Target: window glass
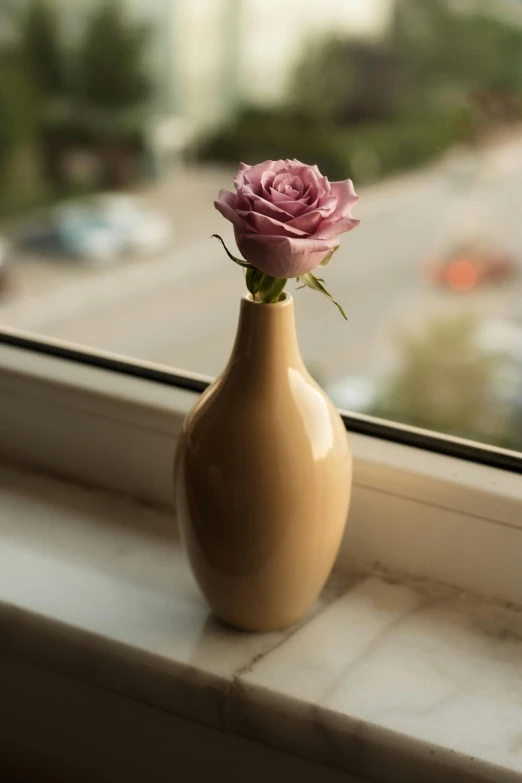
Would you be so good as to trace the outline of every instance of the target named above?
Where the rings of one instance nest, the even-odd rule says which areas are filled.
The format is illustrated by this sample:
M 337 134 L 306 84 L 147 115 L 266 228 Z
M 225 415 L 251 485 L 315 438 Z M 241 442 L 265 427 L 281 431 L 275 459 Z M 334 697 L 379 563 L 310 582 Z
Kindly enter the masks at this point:
M 516 449 L 522 447 L 522 4 L 515 0 L 186 0 L 3 0 L 0 7 L 0 324 L 211 375 L 221 371 L 231 348 L 244 280 L 211 235 L 218 231 L 234 251 L 232 230 L 212 206 L 220 188 L 230 188 L 237 163 L 291 157 L 317 164 L 332 181 L 351 177 L 362 199 L 355 211 L 362 225 L 343 238 L 339 252 L 325 271 L 329 289 L 346 310 L 348 323 L 326 299 L 307 289 L 295 292 L 299 338 L 307 367 L 341 407 Z

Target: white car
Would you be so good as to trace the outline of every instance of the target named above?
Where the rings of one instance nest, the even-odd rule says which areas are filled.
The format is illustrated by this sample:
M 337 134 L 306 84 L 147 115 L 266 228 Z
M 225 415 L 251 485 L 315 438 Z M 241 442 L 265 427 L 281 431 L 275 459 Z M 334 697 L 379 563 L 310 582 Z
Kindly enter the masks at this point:
M 152 255 L 167 249 L 173 239 L 173 228 L 167 216 L 157 211 L 146 208 L 137 197 L 121 194 L 104 194 L 89 198 L 57 205 L 51 211 L 49 216 L 26 234 L 26 241 L 39 249 L 96 264 L 112 263 L 125 256 Z

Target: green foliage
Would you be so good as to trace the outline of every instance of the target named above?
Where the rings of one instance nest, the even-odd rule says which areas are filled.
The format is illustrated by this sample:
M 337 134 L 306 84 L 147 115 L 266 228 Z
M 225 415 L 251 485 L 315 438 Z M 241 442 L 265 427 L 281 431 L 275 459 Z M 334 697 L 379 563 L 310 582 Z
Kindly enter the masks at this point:
M 273 277 L 251 266 L 245 271 L 245 276 L 247 288 L 255 301 L 257 298 L 263 303 L 268 304 L 278 302 L 287 282 L 287 278 L 281 278 Z
M 40 202 L 44 195 L 44 186 L 41 176 L 38 145 L 40 123 L 34 89 L 27 77 L 25 69 L 21 67 L 16 58 L 4 58 L 1 63 L 0 72 L 0 213 L 7 214 L 27 205 Z
M 217 238 L 221 243 L 228 257 L 235 263 L 245 269 L 245 277 L 247 288 L 255 300 L 257 296 L 262 303 L 272 303 L 277 302 L 287 282 L 287 278 L 281 278 L 273 277 L 261 271 L 242 259 L 236 257 L 230 252 L 221 236 L 214 234 L 211 238 Z
M 57 193 L 69 187 L 63 163 L 71 147 L 82 146 L 97 151 L 101 164 L 101 180 L 110 185 L 121 184 L 132 170 L 133 160 L 142 147 L 143 123 L 142 106 L 152 91 L 145 64 L 148 28 L 129 20 L 117 0 L 101 0 L 92 11 L 79 44 L 67 50 L 59 34 L 59 18 L 49 0 L 31 0 L 25 13 L 19 15 L 18 42 L 0 51 L 0 175 L 2 179 L 0 210 L 4 213 L 29 207 L 48 197 L 41 175 L 44 161 L 47 175 Z
M 324 267 L 325 267 L 329 264 L 333 257 L 335 253 L 339 248 L 339 246 L 337 246 L 321 261 L 319 266 Z
M 245 272 L 245 279 L 248 291 L 249 291 L 255 300 L 263 274 L 261 271 L 253 267 L 248 267 Z
M 297 157 L 307 163 L 316 163 L 322 172 L 332 180 L 339 180 L 353 175 L 359 182 L 370 182 L 383 176 L 421 164 L 455 143 L 471 140 L 470 114 L 464 111 L 456 110 L 431 115 L 427 114 L 356 126 L 352 128 L 338 128 L 334 126 L 304 127 L 285 114 L 248 109 L 243 112 L 233 124 L 215 134 L 200 149 L 200 158 L 236 164 L 238 160 L 253 163 L 261 160 Z
M 510 93 L 522 91 L 522 28 L 502 18 L 489 1 L 476 6 L 474 12 L 457 10 L 446 0 L 432 0 L 423 4 L 415 0 L 399 0 L 396 8 L 390 43 L 396 52 L 404 101 L 410 104 L 435 104 L 446 101 L 475 100 L 478 95 L 490 92 Z
M 353 176 L 359 182 L 370 182 L 388 174 L 419 166 L 454 144 L 475 141 L 484 127 L 522 117 L 522 28 L 500 17 L 488 0 L 464 10 L 448 0 L 397 0 L 393 23 L 385 41 L 378 43 L 333 38 L 308 46 L 296 69 L 286 107 L 267 111 L 245 107 L 232 122 L 217 133 L 201 147 L 201 158 L 236 163 L 239 159 L 251 163 L 261 160 L 295 156 L 306 162 L 315 162 L 331 180 Z
M 386 45 L 335 38 L 313 43 L 306 47 L 295 72 L 289 95 L 289 111 L 300 120 L 317 125 L 326 124 L 344 125 L 385 118 L 393 112 L 396 88 L 393 52 Z
M 278 301 L 287 283 L 287 278 L 273 277 L 257 269 L 247 262 L 234 256 L 228 249 L 223 239 L 215 233 L 211 238 L 217 238 L 223 246 L 228 257 L 235 263 L 245 268 L 245 276 L 247 288 L 255 301 L 257 296 L 262 303 L 274 303 Z M 297 278 L 298 282 L 302 283 L 301 287 L 308 287 L 328 297 L 339 310 L 343 317 L 347 320 L 346 314 L 340 304 L 335 301 L 324 285 L 324 279 L 315 277 L 310 271 Z M 337 248 L 334 248 L 323 261 L 323 265 L 327 265 Z
M 410 169 L 439 156 L 442 152 L 456 143 L 469 142 L 473 140 L 473 131 L 470 111 L 454 109 L 433 113 L 424 113 L 404 116 L 391 121 L 353 129 L 343 136 L 344 149 L 350 152 L 350 169 L 357 180 L 367 182 L 396 172 Z
M 346 105 L 352 100 L 357 84 L 357 76 L 351 56 L 349 42 L 335 39 L 331 41 L 322 41 L 313 43 L 306 47 L 294 75 L 290 91 L 291 110 L 299 117 L 318 124 L 318 120 L 323 123 L 335 121 Z
M 287 278 L 281 278 L 273 277 L 265 273 L 261 278 L 258 287 L 257 293 L 262 303 L 274 303 L 278 301 L 287 283 Z M 255 298 L 255 291 L 253 295 Z
M 497 358 L 483 353 L 476 344 L 476 321 L 466 313 L 457 317 L 436 319 L 420 334 L 402 334 L 399 338 L 400 366 L 382 390 L 372 414 L 401 421 L 424 428 L 438 430 L 451 434 L 493 442 L 502 442 L 506 428 L 506 413 L 497 405 L 492 404 L 492 385 L 499 366 Z
M 220 235 L 214 234 L 213 233 L 212 238 L 218 239 L 221 243 L 227 255 L 232 261 L 238 265 L 247 269 L 247 270 L 251 270 L 253 266 L 247 262 L 234 256 L 228 249 L 224 241 Z
M 324 281 L 320 278 L 315 277 L 312 272 L 309 272 L 300 276 L 298 280 L 308 287 L 326 296 L 338 309 L 345 320 L 347 320 L 347 317 L 342 307 L 332 296 L 324 286 Z
M 20 43 L 20 58 L 35 87 L 42 96 L 53 97 L 60 94 L 65 90 L 66 80 L 63 49 L 60 41 L 58 19 L 55 10 L 44 0 L 34 0 L 30 4 L 22 23 Z
M 337 152 L 332 149 L 332 131 L 324 126 L 316 127 L 302 126 L 283 111 L 268 111 L 250 108 L 245 108 L 233 122 L 207 139 L 199 148 L 199 157 L 203 160 L 215 160 L 237 164 L 238 160 L 253 163 L 267 159 L 290 158 L 296 157 L 306 161 L 315 161 L 325 174 L 339 168 Z
M 129 22 L 118 0 L 100 3 L 87 24 L 77 55 L 77 95 L 80 101 L 93 108 L 112 112 L 125 110 L 134 108 L 149 97 L 151 88 L 144 64 L 145 49 L 148 42 L 148 28 L 140 24 Z

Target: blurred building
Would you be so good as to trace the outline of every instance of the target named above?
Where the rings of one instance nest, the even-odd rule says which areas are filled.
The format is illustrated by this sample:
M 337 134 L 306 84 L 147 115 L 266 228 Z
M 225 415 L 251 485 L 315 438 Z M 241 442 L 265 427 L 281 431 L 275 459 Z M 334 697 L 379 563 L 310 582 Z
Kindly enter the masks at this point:
M 155 121 L 160 127 L 153 129 L 153 135 L 165 142 L 171 128 L 188 138 L 219 124 L 229 116 L 239 101 L 254 103 L 275 103 L 284 99 L 289 79 L 297 59 L 311 42 L 334 31 L 341 35 L 374 37 L 386 30 L 394 0 L 233 0 L 121 0 L 130 17 L 145 21 L 152 29 L 153 43 L 150 49 L 150 64 L 156 86 Z M 49 0 L 59 7 L 65 38 L 73 45 L 80 35 L 94 4 L 88 0 Z M 29 1 L 19 0 L 18 8 Z
M 333 33 L 343 37 L 375 38 L 380 36 L 387 30 L 395 0 L 296 0 L 244 0 L 238 4 L 243 8 L 240 31 L 239 69 L 238 86 L 242 98 L 249 102 L 265 104 L 283 101 L 287 95 L 288 83 L 297 61 L 308 47 Z
M 188 135 L 195 136 L 224 122 L 241 102 L 260 104 L 276 103 L 285 100 L 289 80 L 298 59 L 307 45 L 333 31 L 346 36 L 378 36 L 387 28 L 394 0 L 306 0 L 170 0 L 157 0 L 156 5 L 144 0 L 125 0 L 129 5 L 149 17 L 154 14 L 159 25 L 155 67 L 163 111 L 183 119 Z
M 240 102 L 265 105 L 278 103 L 285 99 L 290 78 L 297 60 L 311 44 L 333 33 L 345 37 L 375 39 L 386 33 L 398 0 L 120 0 L 130 17 L 146 22 L 153 31 L 149 57 L 155 85 L 154 125 L 159 122 L 159 129 L 153 128 L 153 135 L 164 141 L 172 128 L 189 139 L 223 122 Z M 96 6 L 91 0 L 48 0 L 58 6 L 66 40 L 74 44 L 84 28 L 86 20 Z M 483 7 L 495 13 L 522 19 L 522 0 L 499 0 L 483 5 L 481 0 L 452 0 L 461 9 Z M 12 27 L 7 10 L 22 7 L 30 0 L 2 0 L 0 8 L 0 37 L 12 35 Z
M 297 60 L 308 45 L 334 31 L 345 36 L 372 37 L 380 35 L 387 26 L 394 0 L 255 0 L 120 0 L 130 19 L 146 22 L 152 33 L 149 60 L 155 88 L 147 133 L 155 169 L 166 170 L 169 160 L 175 159 L 201 135 L 225 122 L 240 103 L 275 104 L 285 99 L 289 80 Z M 72 46 L 77 42 L 95 5 L 89 0 L 48 0 L 58 7 L 65 40 Z M 16 4 L 18 12 L 30 0 L 19 0 Z
M 154 97 L 147 115 L 147 135 L 153 168 L 159 171 L 169 170 L 169 161 L 178 159 L 197 139 L 225 122 L 241 104 L 268 106 L 285 102 L 295 66 L 307 49 L 322 39 L 332 35 L 370 40 L 382 37 L 389 28 L 398 0 L 119 0 L 130 18 L 146 23 L 152 32 L 148 58 L 154 86 Z M 97 4 L 87 0 L 47 0 L 58 7 L 65 40 L 72 47 L 78 39 Z M 481 0 L 449 0 L 464 11 L 486 6 L 491 12 L 520 18 L 522 9 L 521 0 L 497 0 L 484 6 Z M 0 41 L 11 38 L 13 9 L 19 11 L 30 0 L 3 0 L 0 10 Z

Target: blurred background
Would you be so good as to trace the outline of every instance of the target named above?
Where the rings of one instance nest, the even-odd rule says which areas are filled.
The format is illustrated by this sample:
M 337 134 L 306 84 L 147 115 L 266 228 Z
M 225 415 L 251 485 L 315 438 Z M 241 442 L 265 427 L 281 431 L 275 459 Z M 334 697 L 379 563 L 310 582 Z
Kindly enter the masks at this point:
M 346 324 L 328 301 L 307 289 L 295 293 L 299 338 L 308 369 L 342 407 L 522 451 L 522 0 L 169 0 L 2 0 L 0 7 L 0 324 L 212 375 L 222 370 L 231 348 L 244 280 L 210 234 L 218 231 L 234 247 L 230 228 L 212 206 L 219 188 L 230 188 L 238 162 L 256 163 L 269 158 L 294 157 L 317 165 L 333 180 L 352 177 L 362 200 L 356 211 L 362 226 L 345 237 L 327 273 L 327 285 L 349 315 Z

